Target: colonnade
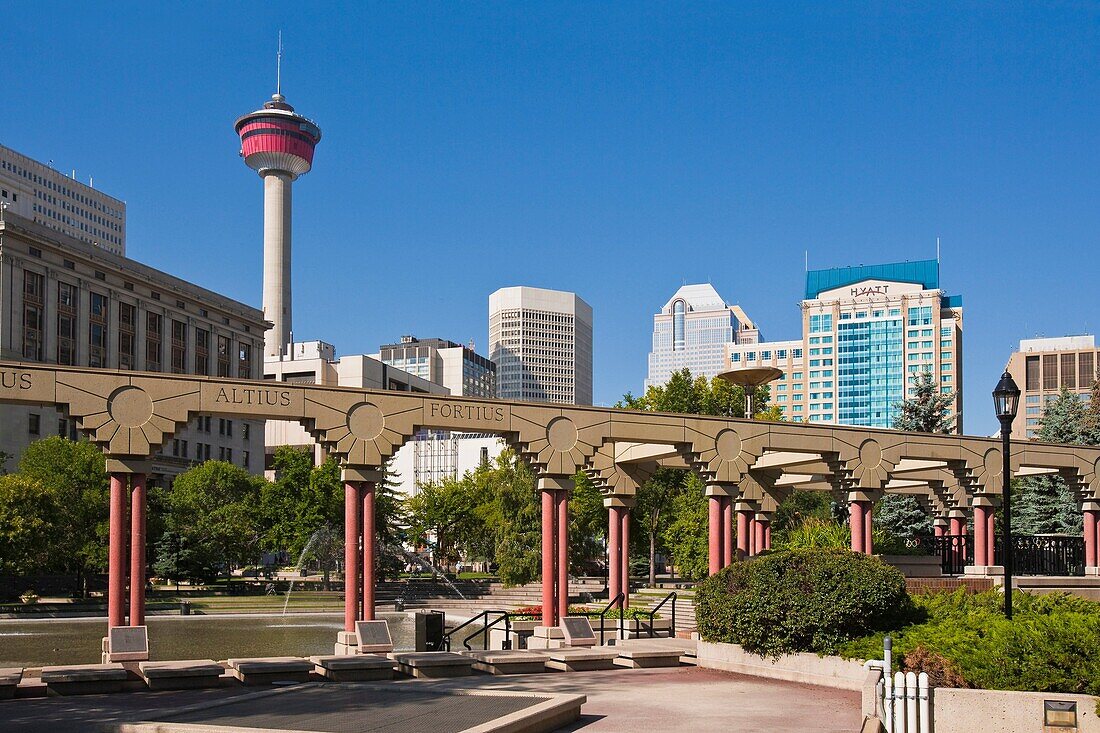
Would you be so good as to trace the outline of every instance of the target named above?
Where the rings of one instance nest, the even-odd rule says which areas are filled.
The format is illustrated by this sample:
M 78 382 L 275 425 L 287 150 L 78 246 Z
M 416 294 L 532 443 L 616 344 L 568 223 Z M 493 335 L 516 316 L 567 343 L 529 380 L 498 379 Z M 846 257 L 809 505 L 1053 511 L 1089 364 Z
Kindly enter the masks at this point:
M 146 533 L 147 500 L 146 493 L 147 471 L 137 471 L 116 461 L 110 461 L 108 465 L 110 490 L 109 497 L 108 610 L 108 628 L 145 625 Z
M 356 620 L 375 620 L 375 567 L 376 545 L 375 499 L 376 489 L 382 478 L 378 471 L 345 468 L 343 472 L 345 495 L 345 569 L 344 632 L 354 632 Z

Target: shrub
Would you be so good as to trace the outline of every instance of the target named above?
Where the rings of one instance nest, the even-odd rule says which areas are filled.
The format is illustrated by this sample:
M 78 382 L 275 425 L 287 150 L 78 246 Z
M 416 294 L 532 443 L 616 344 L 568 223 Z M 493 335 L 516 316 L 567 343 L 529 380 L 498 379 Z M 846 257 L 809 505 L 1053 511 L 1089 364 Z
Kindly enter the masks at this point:
M 1003 616 L 1003 595 L 998 591 L 970 595 L 960 591 L 916 597 L 913 623 L 893 633 L 895 654 L 903 661 L 903 670 L 928 672 L 931 677 L 943 672 L 942 685 L 1011 690 L 1100 694 L 1100 604 L 1067 594 L 1032 595 L 1014 592 L 1014 618 L 1011 622 Z M 883 634 L 877 633 L 843 645 L 842 656 L 865 658 L 880 656 Z
M 874 630 L 894 628 L 910 618 L 912 606 L 906 590 L 903 574 L 875 558 L 843 550 L 804 549 L 776 552 L 750 560 L 734 563 L 699 585 L 696 592 L 696 613 L 701 637 L 707 641 L 739 644 L 749 652 L 772 657 L 795 652 L 835 653 L 843 643 Z

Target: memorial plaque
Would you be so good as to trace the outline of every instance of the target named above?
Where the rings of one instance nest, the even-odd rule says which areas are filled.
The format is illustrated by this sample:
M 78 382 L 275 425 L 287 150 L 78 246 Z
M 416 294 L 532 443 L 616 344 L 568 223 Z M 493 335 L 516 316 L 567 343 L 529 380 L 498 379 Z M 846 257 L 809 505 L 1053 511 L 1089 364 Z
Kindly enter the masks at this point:
M 147 626 L 120 627 L 111 628 L 108 633 L 108 652 L 111 662 L 126 661 L 145 661 L 149 659 Z
M 596 636 L 587 617 L 563 617 L 561 626 L 567 646 L 595 646 L 597 642 Z
M 392 652 L 394 648 L 386 620 L 375 620 L 371 621 L 356 621 L 356 635 L 359 653 L 385 653 Z

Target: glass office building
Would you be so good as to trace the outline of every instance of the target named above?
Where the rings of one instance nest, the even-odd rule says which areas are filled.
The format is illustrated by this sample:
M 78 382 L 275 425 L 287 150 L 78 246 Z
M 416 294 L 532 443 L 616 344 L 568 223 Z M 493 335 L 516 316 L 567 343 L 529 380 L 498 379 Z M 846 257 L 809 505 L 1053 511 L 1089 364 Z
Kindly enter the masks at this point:
M 961 297 L 946 295 L 940 287 L 938 260 L 919 261 L 808 271 L 803 310 L 803 341 L 765 343 L 727 348 L 729 367 L 777 366 L 786 372 L 772 387 L 772 401 L 782 408 L 787 419 L 883 428 L 892 427 L 900 403 L 915 392 L 914 384 L 921 373 L 930 372 L 942 394 L 953 394 L 957 430 L 962 431 L 961 367 L 962 327 Z

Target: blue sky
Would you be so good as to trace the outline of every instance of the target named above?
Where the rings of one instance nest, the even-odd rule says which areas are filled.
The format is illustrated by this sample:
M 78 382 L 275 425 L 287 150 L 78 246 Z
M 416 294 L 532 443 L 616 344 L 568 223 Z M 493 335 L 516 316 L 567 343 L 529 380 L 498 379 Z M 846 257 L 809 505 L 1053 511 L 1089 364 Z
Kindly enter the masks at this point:
M 995 430 L 989 392 L 1019 338 L 1100 330 L 1093 306 L 1097 287 L 1100 8 L 1097 4 L 693 3 L 326 3 L 7 4 L 2 10 L 0 142 L 69 172 L 128 202 L 130 256 L 258 306 L 261 289 L 261 182 L 239 159 L 232 124 L 273 92 L 276 32 L 284 30 L 284 94 L 324 129 L 313 171 L 295 185 L 295 337 L 333 341 L 341 353 L 366 353 L 407 333 L 487 344 L 487 295 L 497 287 L 520 284 L 575 290 L 595 307 L 595 401 L 609 405 L 627 390 L 641 390 L 654 313 L 683 282 L 710 281 L 727 300 L 741 304 L 772 340 L 798 336 L 804 251 L 812 268 L 934 257 L 936 236 L 943 242 L 942 284 L 964 298 L 965 428 L 971 434 Z

